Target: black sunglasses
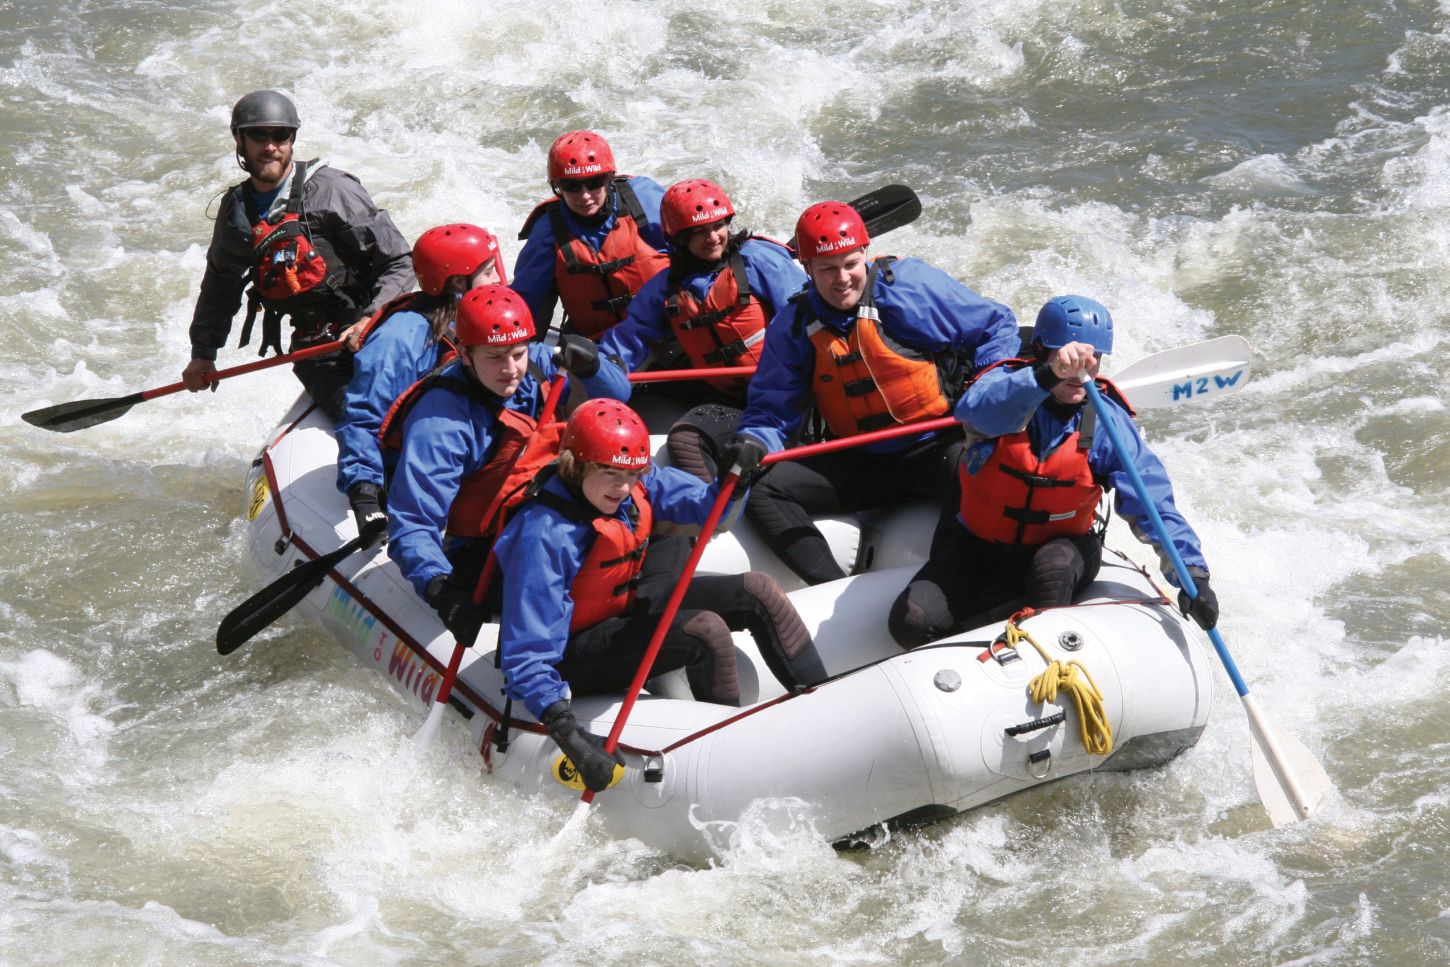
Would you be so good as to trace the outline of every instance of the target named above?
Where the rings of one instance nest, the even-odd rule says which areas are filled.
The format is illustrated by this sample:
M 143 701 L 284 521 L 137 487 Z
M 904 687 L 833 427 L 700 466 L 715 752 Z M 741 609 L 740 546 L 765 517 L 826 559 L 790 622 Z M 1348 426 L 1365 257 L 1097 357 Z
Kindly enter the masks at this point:
M 295 135 L 295 130 L 288 128 L 247 128 L 243 130 L 244 136 L 255 143 L 262 144 L 270 143 L 283 144 L 290 142 Z
M 593 191 L 605 186 L 612 180 L 612 175 L 601 175 L 582 180 L 564 179 L 557 184 L 557 190 L 567 193 L 575 193 L 586 190 Z

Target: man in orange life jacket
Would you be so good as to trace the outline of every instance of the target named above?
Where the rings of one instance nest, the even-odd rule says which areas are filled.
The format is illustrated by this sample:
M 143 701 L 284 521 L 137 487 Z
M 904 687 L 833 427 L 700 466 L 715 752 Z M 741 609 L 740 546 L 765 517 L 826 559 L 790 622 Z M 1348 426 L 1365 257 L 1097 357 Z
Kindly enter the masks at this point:
M 1216 624 L 1218 607 L 1198 538 L 1177 509 L 1162 462 L 1144 445 L 1126 402 L 1108 380 L 1097 380 L 1107 410 L 1128 452 L 1116 453 L 1087 398 L 1080 374 L 1096 377 L 1101 355 L 1112 351 L 1112 320 L 1106 308 L 1089 298 L 1062 295 L 1042 306 L 1033 332 L 1033 358 L 1008 360 L 981 373 L 959 402 L 955 412 L 976 439 L 968 448 L 961 467 L 961 498 L 937 527 L 929 559 L 894 603 L 888 619 L 892 634 L 902 647 L 913 648 L 961 630 L 993 608 L 1005 605 L 1039 608 L 1065 605 L 1097 575 L 1102 553 L 1102 532 L 1093 521 L 1104 489 L 1114 489 L 1116 508 L 1142 540 L 1151 541 L 1148 529 L 1138 525 L 1146 513 L 1124 467 L 1127 460 L 1138 469 L 1172 540 L 1198 586 L 1199 596 L 1191 602 L 1180 592 L 1179 607 L 1207 630 Z M 1176 575 L 1165 557 L 1164 574 L 1176 587 Z
M 723 472 L 736 463 L 749 472 L 767 450 L 780 449 L 798 430 L 812 401 L 830 436 L 840 437 L 947 416 L 966 379 L 978 369 L 1013 355 L 1020 341 L 1014 315 L 1005 305 L 983 298 L 944 273 L 916 259 L 868 258 L 869 236 L 858 212 L 844 202 L 828 201 L 807 208 L 796 225 L 797 252 L 810 278 L 809 286 L 779 311 L 767 330 L 762 358 L 749 387 L 746 409 L 717 466 Z M 941 502 L 954 494 L 961 434 L 949 431 L 920 434 L 771 466 L 749 496 L 746 512 L 772 550 L 807 583 L 816 584 L 846 576 L 811 517 L 888 505 L 921 496 Z
M 644 283 L 668 265 L 660 215 L 663 188 L 651 178 L 618 174 L 611 148 L 601 136 L 591 131 L 572 131 L 560 136 L 548 150 L 547 178 L 556 197 L 537 206 L 525 221 L 518 237 L 525 242 L 515 263 L 512 287 L 525 298 L 542 335 L 547 331 L 557 301 L 563 304 L 565 329 L 595 339 L 623 319 L 632 297 Z
M 472 288 L 459 303 L 455 333 L 462 354 L 405 392 L 385 419 L 381 433 L 385 447 L 402 447 L 388 493 L 388 552 L 403 574 L 460 641 L 471 643 L 484 617 L 471 598 L 499 522 L 500 503 L 514 487 L 509 473 L 522 443 L 531 440 L 552 379 L 564 369 L 582 384 L 588 396 L 628 397 L 627 375 L 611 361 L 602 361 L 593 342 L 574 334 L 562 338 L 558 354 L 534 340 L 535 329 L 526 305 L 514 291 L 498 284 Z M 541 465 L 557 452 L 557 429 L 551 438 L 542 431 L 527 457 Z
M 337 339 L 342 330 L 413 287 L 408 243 L 385 211 L 377 208 L 356 177 L 317 161 L 293 163 L 293 145 L 300 122 L 292 101 L 276 91 L 264 90 L 247 93 L 233 108 L 231 122 L 237 161 L 250 178 L 225 193 L 218 214 L 190 330 L 192 357 L 180 379 L 193 392 L 218 384 L 208 379 L 250 282 L 248 314 L 241 342 L 247 344 L 257 312 L 262 315 L 262 350 L 281 352 L 281 319 L 289 316 L 292 328 L 289 350 Z M 351 373 L 351 355 L 342 353 L 297 363 L 293 370 L 318 405 L 335 418 L 342 412 L 344 391 Z
M 507 283 L 497 240 L 489 230 L 470 224 L 455 223 L 429 229 L 418 238 L 411 255 L 420 291 L 393 300 L 366 322 L 357 324 L 348 339 L 354 354 L 354 369 L 335 431 L 339 451 L 337 486 L 349 499 L 360 534 L 370 547 L 386 534 L 387 522 L 383 492 L 399 451 L 382 447 L 379 430 L 397 398 L 433 370 L 456 348 L 453 330 L 457 306 L 464 293 L 477 286 Z
M 563 435 L 558 471 L 547 478 L 536 496 L 521 506 L 494 546 L 504 580 L 498 644 L 508 697 L 522 701 L 548 730 L 592 790 L 606 788 L 614 774 L 614 763 L 575 719 L 569 697 L 624 690 L 634 677 L 689 554 L 691 540 L 680 535 L 660 538 L 652 529 L 655 519 L 697 525 L 705 521 L 719 490 L 674 467 L 651 467 L 649 433 L 640 417 L 624 403 L 592 399 L 575 410 Z M 820 683 L 826 675 L 809 633 L 782 588 L 765 573 L 746 574 L 694 576 L 664 638 L 652 671 L 657 674 L 684 667 L 695 699 L 738 706 L 742 695 L 731 630 L 749 630 L 772 673 L 789 689 Z

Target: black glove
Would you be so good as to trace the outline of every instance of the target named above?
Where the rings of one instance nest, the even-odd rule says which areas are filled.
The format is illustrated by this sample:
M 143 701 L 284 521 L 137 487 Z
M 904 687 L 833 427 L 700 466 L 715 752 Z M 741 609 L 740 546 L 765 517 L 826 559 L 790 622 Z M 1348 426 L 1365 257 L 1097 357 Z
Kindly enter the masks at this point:
M 577 334 L 562 334 L 560 338 L 556 360 L 559 366 L 580 378 L 587 379 L 592 377 L 599 371 L 600 363 L 598 347 L 591 339 Z
M 386 540 L 388 519 L 381 503 L 383 493 L 377 485 L 366 482 L 358 482 L 348 489 L 348 498 L 356 520 L 358 533 L 363 540 L 363 548 L 371 548 Z
M 482 626 L 484 615 L 482 609 L 473 602 L 471 592 L 457 584 L 450 575 L 439 575 L 430 580 L 425 590 L 425 600 L 433 607 L 448 630 L 453 633 L 458 643 L 471 648 Z
M 1178 603 L 1181 613 L 1186 617 L 1191 617 L 1203 630 L 1215 628 L 1218 618 L 1219 607 L 1215 593 L 1210 585 L 1207 571 L 1199 567 L 1191 566 L 1186 569 L 1197 587 L 1197 597 L 1190 600 L 1186 591 L 1180 590 L 1178 598 Z
M 738 476 L 734 496 L 742 495 L 757 476 L 761 473 L 760 462 L 766 454 L 766 446 L 751 435 L 737 431 L 721 448 L 718 464 L 718 480 L 722 482 L 727 474 L 738 467 Z
M 614 777 L 616 765 L 624 765 L 623 758 L 617 750 L 612 757 L 604 752 L 605 739 L 588 732 L 577 721 L 568 701 L 559 701 L 546 708 L 539 719 L 556 743 L 578 772 L 586 787 L 595 793 L 608 788 Z

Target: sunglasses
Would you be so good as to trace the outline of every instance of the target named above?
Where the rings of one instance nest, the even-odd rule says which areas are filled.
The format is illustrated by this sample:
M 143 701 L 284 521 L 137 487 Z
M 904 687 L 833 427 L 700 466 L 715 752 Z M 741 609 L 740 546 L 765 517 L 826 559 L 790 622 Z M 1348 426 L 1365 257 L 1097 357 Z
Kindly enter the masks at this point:
M 572 194 L 582 191 L 593 191 L 603 187 L 612 180 L 613 175 L 601 175 L 581 180 L 565 179 L 556 184 L 559 191 Z
M 295 130 L 287 128 L 247 128 L 242 131 L 246 138 L 258 144 L 274 143 L 279 144 L 285 144 L 291 141 L 295 135 Z

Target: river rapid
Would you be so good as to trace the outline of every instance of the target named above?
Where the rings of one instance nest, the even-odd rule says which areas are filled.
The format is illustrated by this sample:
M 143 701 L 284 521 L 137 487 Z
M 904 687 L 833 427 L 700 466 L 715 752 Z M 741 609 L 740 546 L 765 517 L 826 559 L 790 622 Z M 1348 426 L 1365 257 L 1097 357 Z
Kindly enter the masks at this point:
M 0 964 L 656 964 L 1422 964 L 1450 962 L 1450 701 L 1446 696 L 1450 459 L 1450 2 L 1422 0 L 1020 0 L 785 3 L 781 0 L 555 0 L 544 5 L 452 0 L 0 0 L 0 722 Z M 460 727 L 418 757 L 407 742 L 418 716 L 314 626 L 286 620 L 229 658 L 213 650 L 216 622 L 258 586 L 242 538 L 247 464 L 298 388 L 285 368 L 227 381 L 216 394 L 166 396 L 106 425 L 64 436 L 23 424 L 20 413 L 63 400 L 122 395 L 178 379 L 217 195 L 240 178 L 229 148 L 227 113 L 240 93 L 270 85 L 294 95 L 304 120 L 297 149 L 356 174 L 411 240 L 431 225 L 464 219 L 497 229 L 511 265 L 517 226 L 545 193 L 543 153 L 558 132 L 587 126 L 608 136 L 622 169 L 668 182 L 701 175 L 722 181 L 747 224 L 783 239 L 804 205 L 900 181 L 917 189 L 925 213 L 874 249 L 924 257 L 1027 319 L 1053 294 L 1088 294 L 1114 311 L 1118 362 L 1222 334 L 1243 334 L 1255 348 L 1253 380 L 1235 397 L 1145 412 L 1142 422 L 1206 548 L 1229 645 L 1261 705 L 1321 759 L 1337 788 L 1314 821 L 1272 831 L 1254 797 L 1245 716 L 1225 675 L 1203 740 L 1162 770 L 1072 777 L 855 853 L 838 854 L 813 834 L 801 803 L 761 803 L 711 865 L 700 869 L 588 828 L 563 851 L 549 845 L 569 813 L 490 784 Z M 251 350 L 226 349 L 221 365 L 251 361 Z

